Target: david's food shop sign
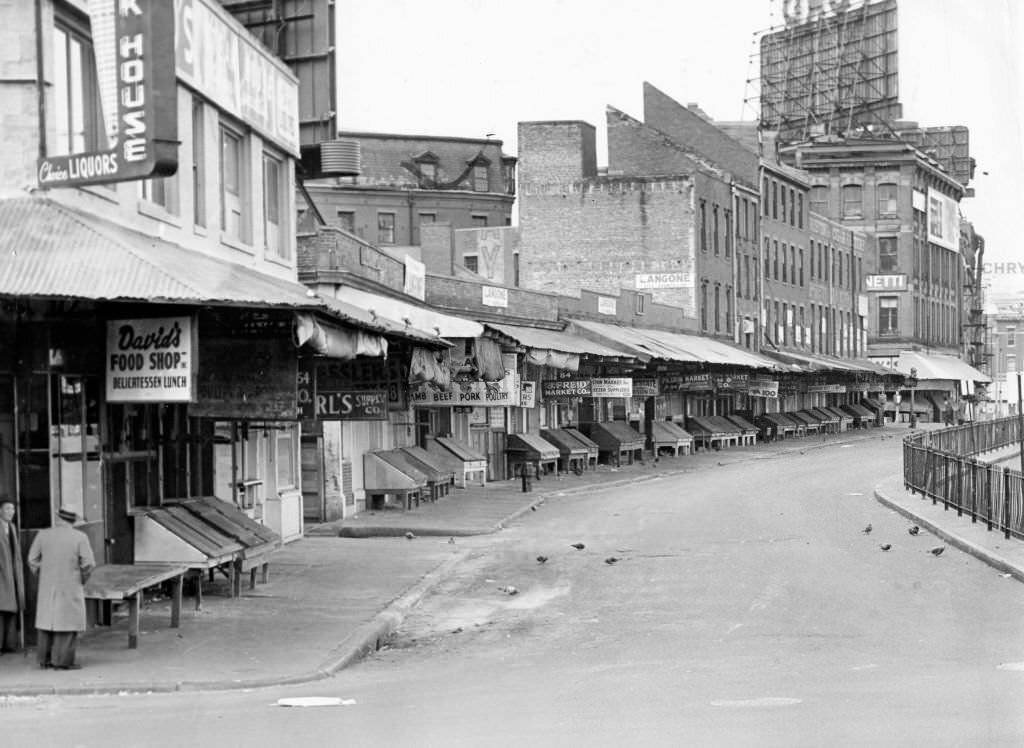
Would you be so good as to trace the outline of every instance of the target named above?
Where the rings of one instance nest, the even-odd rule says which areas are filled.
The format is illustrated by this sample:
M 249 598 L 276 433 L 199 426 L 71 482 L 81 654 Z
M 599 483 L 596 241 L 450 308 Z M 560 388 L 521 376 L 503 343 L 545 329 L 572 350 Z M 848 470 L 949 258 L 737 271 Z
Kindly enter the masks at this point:
M 194 398 L 194 372 L 193 325 L 191 316 L 108 321 L 105 357 L 106 379 L 106 398 L 108 402 L 191 402 Z
M 174 61 L 175 47 L 175 7 L 169 0 L 91 0 L 88 4 L 94 54 L 96 78 L 104 132 L 99 135 L 99 150 L 67 155 L 49 156 L 38 160 L 38 181 L 42 187 L 60 187 L 118 182 L 175 174 L 178 165 L 177 86 Z M 68 85 L 74 87 L 77 81 L 71 80 Z

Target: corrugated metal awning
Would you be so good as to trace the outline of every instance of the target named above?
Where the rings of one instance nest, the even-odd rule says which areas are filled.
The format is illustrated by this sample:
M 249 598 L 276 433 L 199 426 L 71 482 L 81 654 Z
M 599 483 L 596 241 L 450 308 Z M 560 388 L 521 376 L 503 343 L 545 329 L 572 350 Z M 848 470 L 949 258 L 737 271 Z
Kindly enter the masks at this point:
M 656 359 L 686 363 L 714 364 L 773 370 L 785 370 L 784 365 L 758 354 L 738 348 L 722 341 L 704 337 L 645 328 L 627 327 L 585 320 L 571 320 L 570 330 L 576 329 L 596 335 L 645 360 Z
M 267 274 L 256 269 L 197 252 L 78 211 L 46 197 L 31 196 L 0 200 L 0 245 L 5 253 L 0 264 L 0 296 L 103 301 L 212 305 L 307 310 L 369 330 L 441 346 L 449 345 L 433 334 L 384 317 L 375 318 L 357 306 L 334 300 L 328 304 L 296 280 Z
M 540 350 L 549 350 L 564 353 L 585 354 L 604 357 L 635 358 L 633 354 L 575 335 L 570 332 L 504 324 L 486 323 L 485 327 L 495 330 L 513 339 L 523 346 Z
M 371 317 L 382 316 L 393 320 L 408 321 L 408 326 L 428 331 L 433 331 L 441 338 L 477 338 L 483 333 L 483 327 L 479 322 L 446 314 L 399 299 L 347 286 L 340 286 L 337 291 L 335 300 L 367 311 Z
M 898 373 L 909 376 L 912 368 L 917 369 L 917 379 L 922 380 L 950 380 L 988 383 L 992 381 L 989 377 L 958 358 L 940 354 L 925 354 L 914 351 L 901 351 L 896 367 Z

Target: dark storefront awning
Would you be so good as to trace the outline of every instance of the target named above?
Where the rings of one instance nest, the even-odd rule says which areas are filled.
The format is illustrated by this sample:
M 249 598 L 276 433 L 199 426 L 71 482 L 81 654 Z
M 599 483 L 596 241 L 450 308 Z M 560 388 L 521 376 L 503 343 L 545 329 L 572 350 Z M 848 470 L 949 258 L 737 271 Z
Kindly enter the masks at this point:
M 788 368 L 777 362 L 755 353 L 738 348 L 725 342 L 700 336 L 644 328 L 628 327 L 586 320 L 571 320 L 569 331 L 577 331 L 604 340 L 644 360 L 658 359 L 683 363 L 714 364 L 779 371 Z

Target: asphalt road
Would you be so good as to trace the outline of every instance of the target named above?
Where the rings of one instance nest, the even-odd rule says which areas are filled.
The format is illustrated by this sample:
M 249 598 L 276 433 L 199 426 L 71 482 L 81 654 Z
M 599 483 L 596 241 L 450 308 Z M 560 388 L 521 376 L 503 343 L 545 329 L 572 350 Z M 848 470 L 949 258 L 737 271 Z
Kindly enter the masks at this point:
M 550 501 L 499 535 L 464 541 L 474 549 L 473 558 L 417 609 L 385 649 L 333 679 L 300 687 L 208 694 L 30 699 L 0 711 L 4 745 L 89 746 L 524 746 L 1024 746 L 1024 587 L 952 548 L 934 557 L 935 537 L 908 535 L 908 523 L 873 500 L 874 484 L 899 470 L 899 441 L 878 439 L 737 464 L 723 451 L 721 464 L 680 476 Z M 350 706 L 291 708 L 275 706 L 279 697 L 324 696 L 355 700 Z

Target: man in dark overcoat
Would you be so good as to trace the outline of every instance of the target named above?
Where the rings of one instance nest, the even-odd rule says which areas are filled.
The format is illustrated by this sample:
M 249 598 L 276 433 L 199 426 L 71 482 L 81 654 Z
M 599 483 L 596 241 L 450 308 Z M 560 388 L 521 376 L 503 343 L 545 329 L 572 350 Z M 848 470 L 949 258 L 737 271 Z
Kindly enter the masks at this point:
M 17 528 L 14 523 L 16 508 L 13 500 L 5 497 L 0 499 L 0 653 L 12 652 L 19 648 L 19 623 L 24 610 L 24 591 L 23 564 L 20 543 Z
M 38 634 L 37 654 L 39 667 L 63 670 L 79 669 L 80 665 L 74 662 L 78 633 L 86 630 L 86 615 L 84 585 L 95 566 L 94 558 L 87 536 L 73 527 L 78 517 L 74 512 L 63 508 L 58 511 L 56 526 L 37 533 L 28 553 L 28 564 L 33 573 L 38 575 L 38 592 L 36 610 L 36 626 Z

